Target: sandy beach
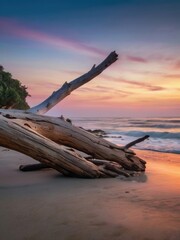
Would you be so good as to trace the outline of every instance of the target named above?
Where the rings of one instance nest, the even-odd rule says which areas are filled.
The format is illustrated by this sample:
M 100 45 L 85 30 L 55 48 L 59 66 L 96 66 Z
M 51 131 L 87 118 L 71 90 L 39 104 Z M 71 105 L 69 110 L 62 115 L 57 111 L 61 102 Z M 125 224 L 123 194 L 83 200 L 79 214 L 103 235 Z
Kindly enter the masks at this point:
M 22 154 L 4 148 L 0 148 L 0 239 L 5 240 L 57 240 L 104 240 L 108 239 L 123 240 L 135 239 L 142 240 L 176 240 L 180 239 L 180 155 L 146 151 L 135 150 L 143 159 L 147 160 L 147 170 L 143 176 L 130 179 L 122 179 L 121 177 L 113 179 L 87 179 L 67 178 L 63 177 L 57 172 L 51 169 L 45 169 L 40 171 L 30 172 L 20 172 L 18 169 L 19 165 L 33 163 L 34 160 Z

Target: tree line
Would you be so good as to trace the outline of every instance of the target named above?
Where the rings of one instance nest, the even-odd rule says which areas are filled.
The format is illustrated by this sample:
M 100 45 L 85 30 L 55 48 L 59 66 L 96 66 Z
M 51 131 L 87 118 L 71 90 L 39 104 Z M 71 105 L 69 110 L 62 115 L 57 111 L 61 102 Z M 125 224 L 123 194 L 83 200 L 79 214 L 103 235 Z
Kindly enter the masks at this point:
M 0 108 L 9 109 L 28 109 L 29 107 L 28 103 L 26 101 L 26 97 L 29 96 L 30 96 L 25 85 L 21 85 L 23 84 L 18 80 L 13 78 L 11 74 L 11 73 L 4 71 L 3 65 L 2 67 L 0 64 Z

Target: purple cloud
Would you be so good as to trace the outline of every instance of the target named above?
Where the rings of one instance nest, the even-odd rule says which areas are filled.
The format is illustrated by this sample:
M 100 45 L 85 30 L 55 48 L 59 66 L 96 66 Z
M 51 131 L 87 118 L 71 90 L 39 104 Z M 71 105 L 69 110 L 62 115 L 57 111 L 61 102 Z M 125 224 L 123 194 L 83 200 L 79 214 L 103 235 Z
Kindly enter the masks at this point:
M 0 27 L 3 32 L 17 37 L 34 41 L 49 45 L 56 48 L 61 49 L 65 49 L 78 52 L 85 54 L 100 56 L 106 56 L 107 54 L 106 52 L 102 50 L 76 40 L 69 39 L 65 38 L 62 36 L 55 36 L 42 32 L 28 28 L 17 22 L 9 19 L 0 18 Z
M 142 63 L 146 63 L 149 61 L 147 59 L 137 56 L 126 56 L 126 58 L 128 61 Z

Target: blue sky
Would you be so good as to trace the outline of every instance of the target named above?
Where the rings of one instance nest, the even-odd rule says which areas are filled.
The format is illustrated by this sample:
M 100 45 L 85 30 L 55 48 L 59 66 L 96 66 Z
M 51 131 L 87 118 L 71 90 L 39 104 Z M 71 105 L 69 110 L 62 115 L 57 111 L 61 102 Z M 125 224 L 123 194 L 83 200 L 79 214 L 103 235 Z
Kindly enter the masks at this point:
M 51 114 L 82 115 L 88 115 L 86 109 L 90 115 L 116 115 L 120 113 L 125 116 L 142 116 L 146 115 L 176 116 L 180 114 L 179 82 L 180 70 L 179 66 L 180 58 L 180 1 L 153 0 L 149 1 L 136 0 L 116 1 L 101 1 L 96 0 L 86 1 L 36 1 L 32 2 L 26 1 L 1 0 L 0 15 L 0 63 L 17 78 L 27 85 L 32 96 L 28 101 L 32 105 L 36 104 L 53 91 L 53 87 L 61 85 L 65 81 L 69 81 L 87 71 L 94 63 L 98 63 L 114 49 L 119 55 L 119 61 L 107 70 L 100 80 L 96 79 L 87 85 L 89 93 L 82 89 L 74 93 L 54 110 Z M 122 101 L 122 96 L 117 91 L 128 91 L 129 95 Z M 98 88 L 107 87 L 107 91 L 97 95 Z M 96 99 L 96 103 L 88 101 L 92 98 Z M 157 102 L 155 109 L 153 99 Z M 40 85 L 42 90 L 37 91 Z M 83 100 L 87 105 L 82 104 Z M 151 89 L 160 89 L 155 91 Z

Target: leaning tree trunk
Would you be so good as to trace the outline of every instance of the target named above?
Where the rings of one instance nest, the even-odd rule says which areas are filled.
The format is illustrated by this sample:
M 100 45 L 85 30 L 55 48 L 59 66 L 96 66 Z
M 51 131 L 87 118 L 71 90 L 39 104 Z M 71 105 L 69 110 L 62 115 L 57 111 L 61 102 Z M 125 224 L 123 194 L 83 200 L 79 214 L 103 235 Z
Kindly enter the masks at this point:
M 146 162 L 135 155 L 135 153 L 128 148 L 132 146 L 138 141 L 141 141 L 145 139 L 140 139 L 123 147 L 118 146 L 92 134 L 80 128 L 76 127 L 60 118 L 39 115 L 46 112 L 77 88 L 86 83 L 98 75 L 110 65 L 117 60 L 117 54 L 113 51 L 103 62 L 96 67 L 95 66 L 87 73 L 69 83 L 65 83 L 60 89 L 55 92 L 43 102 L 27 111 L 11 110 L 0 109 L 0 145 L 20 152 L 25 154 L 48 166 L 53 168 L 65 175 L 96 178 L 109 176 L 114 177 L 120 174 L 127 176 L 129 176 L 129 170 L 138 171 L 144 171 Z M 76 152 L 77 151 L 67 149 L 67 147 L 74 148 L 91 156 L 91 159 L 86 159 Z

